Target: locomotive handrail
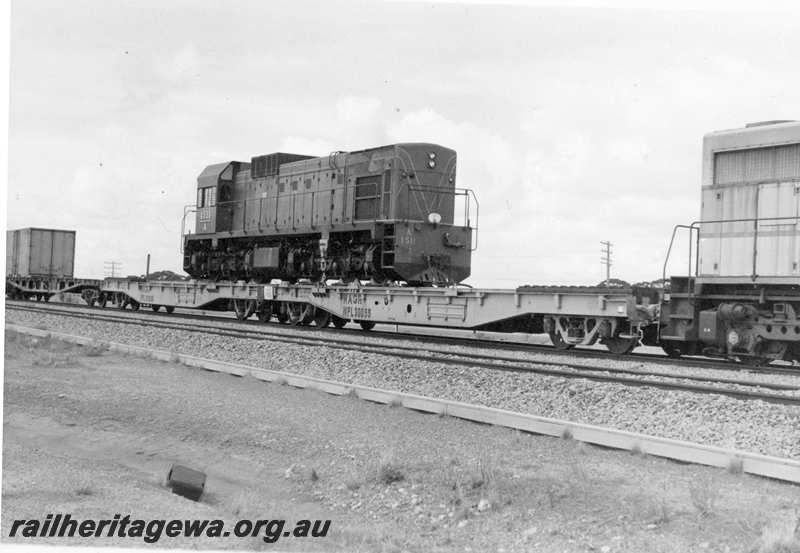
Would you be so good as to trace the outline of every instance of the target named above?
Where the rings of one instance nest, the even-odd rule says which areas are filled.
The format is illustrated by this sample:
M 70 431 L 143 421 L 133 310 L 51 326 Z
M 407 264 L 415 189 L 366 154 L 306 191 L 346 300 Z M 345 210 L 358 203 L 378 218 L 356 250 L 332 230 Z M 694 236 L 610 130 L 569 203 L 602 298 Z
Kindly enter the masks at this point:
M 412 191 L 429 192 L 437 194 L 445 194 L 455 196 L 465 196 L 464 209 L 464 220 L 467 227 L 474 230 L 474 247 L 471 244 L 470 251 L 477 251 L 478 243 L 478 231 L 479 209 L 479 202 L 473 190 L 469 188 L 464 188 L 456 187 L 452 189 L 444 189 L 431 185 L 412 185 L 406 184 L 407 190 Z M 475 203 L 475 226 L 471 227 L 470 210 L 470 196 Z
M 757 217 L 715 220 L 705 221 L 700 220 L 692 222 L 690 226 L 698 231 L 696 240 L 697 246 L 695 254 L 695 276 L 699 276 L 699 250 L 700 226 L 704 224 L 718 224 L 744 222 L 755 222 L 753 241 L 753 270 L 751 277 L 754 281 L 757 277 L 756 264 L 757 263 L 758 225 L 759 221 L 795 221 L 795 224 L 800 223 L 800 215 L 795 216 L 771 217 Z
M 666 269 L 677 231 L 681 228 L 690 230 L 690 245 L 689 256 L 690 258 L 687 276 L 699 276 L 699 250 L 700 230 L 702 225 L 733 223 L 744 222 L 752 222 L 757 223 L 763 221 L 793 221 L 797 224 L 800 223 L 800 215 L 795 216 L 771 217 L 758 217 L 727 219 L 711 220 L 697 220 L 692 222 L 688 225 L 677 225 L 674 227 L 667 254 L 663 267 L 662 278 L 666 279 Z M 692 234 L 696 229 L 697 235 L 695 239 L 695 269 L 693 275 L 691 267 L 692 243 L 691 244 Z M 757 253 L 757 232 L 753 244 L 754 260 Z M 754 265 L 754 271 L 751 277 L 757 277 Z
M 471 249 L 474 251 L 477 247 L 477 236 L 479 212 L 479 202 L 476 195 L 472 189 L 464 188 L 458 188 L 447 190 L 440 189 L 433 186 L 419 185 L 406 185 L 410 191 L 428 192 L 456 196 L 463 196 L 468 199 L 464 202 L 464 217 L 466 225 L 476 231 L 475 246 Z M 275 200 L 276 214 L 279 208 L 278 200 L 283 197 L 292 197 L 293 206 L 296 207 L 296 196 L 310 196 L 314 200 L 316 193 L 332 192 L 336 193 L 342 189 L 333 187 L 328 187 L 323 189 L 311 190 L 297 190 L 290 193 L 278 193 L 262 197 L 223 201 L 216 202 L 214 207 L 219 208 L 231 207 L 239 205 L 243 207 L 242 231 L 246 228 L 246 207 L 250 201 L 259 201 L 259 212 L 263 214 L 263 201 L 268 200 Z M 472 225 L 470 198 L 475 202 L 475 226 Z M 377 215 L 364 221 L 373 221 L 378 222 L 389 219 Z M 188 208 L 195 208 L 195 205 L 186 205 L 184 209 L 184 226 Z M 294 209 L 292 209 L 292 223 L 296 226 Z M 277 227 L 277 214 L 273 223 Z M 346 202 L 342 203 L 346 206 Z
M 666 290 L 666 272 L 678 229 L 687 229 L 689 233 L 689 261 L 687 275 L 689 279 L 699 277 L 699 270 L 700 234 L 702 225 L 750 222 L 756 223 L 753 240 L 753 271 L 750 278 L 755 281 L 758 275 L 756 271 L 758 238 L 757 229 L 758 223 L 762 221 L 793 221 L 800 224 L 800 216 L 785 216 L 783 217 L 757 217 L 713 220 L 696 220 L 687 225 L 678 225 L 674 227 L 662 271 L 662 281 Z M 693 286 L 687 286 L 687 300 L 692 303 Z M 659 341 L 661 333 L 661 318 L 660 315 L 657 324 Z M 663 305 L 664 294 L 662 294 L 659 304 L 659 314 Z M 692 249 L 694 243 L 694 273 L 692 269 Z
M 180 252 L 181 254 L 184 253 L 184 238 L 187 234 L 185 231 L 185 225 L 187 214 L 193 212 L 197 213 L 197 207 L 193 204 L 186 204 L 183 209 L 182 224 L 181 229 Z

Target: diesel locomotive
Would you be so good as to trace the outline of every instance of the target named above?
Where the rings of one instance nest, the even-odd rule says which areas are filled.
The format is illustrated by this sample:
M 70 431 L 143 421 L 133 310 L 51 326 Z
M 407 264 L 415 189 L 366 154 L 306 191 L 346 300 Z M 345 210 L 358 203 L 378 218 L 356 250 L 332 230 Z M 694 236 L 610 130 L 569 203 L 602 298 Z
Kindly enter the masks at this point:
M 701 220 L 675 228 L 672 239 L 689 239 L 689 275 L 672 277 L 661 307 L 659 342 L 669 355 L 700 354 L 737 358 L 757 363 L 781 359 L 800 361 L 800 121 L 769 121 L 748 125 L 744 128 L 710 133 L 704 137 Z
M 240 280 L 267 282 L 274 278 L 292 283 L 304 278 L 318 283 L 332 278 L 346 282 L 358 279 L 381 283 L 405 283 L 418 286 L 454 284 L 468 278 L 473 240 L 473 218 L 477 218 L 477 201 L 470 190 L 456 187 L 456 151 L 429 143 L 403 143 L 351 152 L 335 152 L 323 157 L 278 153 L 253 157 L 250 162 L 231 161 L 207 166 L 197 178 L 196 231 L 183 237 L 183 269 L 195 279 Z

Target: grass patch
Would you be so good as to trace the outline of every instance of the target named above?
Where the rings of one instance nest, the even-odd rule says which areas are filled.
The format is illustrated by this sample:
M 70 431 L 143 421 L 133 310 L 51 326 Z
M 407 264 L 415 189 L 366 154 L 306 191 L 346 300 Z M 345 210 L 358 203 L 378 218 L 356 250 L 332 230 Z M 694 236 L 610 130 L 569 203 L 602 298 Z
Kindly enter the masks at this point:
M 89 345 L 85 346 L 84 355 L 88 357 L 97 357 L 101 356 L 108 351 L 108 346 L 93 340 Z
M 729 461 L 727 469 L 731 474 L 741 474 L 743 471 L 743 459 L 738 456 L 733 456 Z
M 447 466 L 449 486 L 453 493 L 450 503 L 455 507 L 454 511 L 457 521 L 467 518 L 473 510 L 481 512 L 496 508 L 502 504 L 500 490 L 500 483 L 499 474 L 492 457 L 489 452 L 481 451 L 475 461 L 462 469 L 458 459 L 453 459 Z M 467 512 L 461 512 L 464 508 Z
M 750 551 L 754 553 L 800 553 L 800 516 L 796 511 L 794 516 L 779 520 L 772 521 L 765 525 L 759 538 Z
M 349 491 L 354 491 L 358 490 L 362 486 L 362 482 L 359 481 L 354 479 L 349 479 L 344 482 L 344 484 L 345 488 Z
M 692 505 L 702 518 L 709 517 L 714 514 L 715 508 L 720 495 L 719 487 L 716 481 L 711 477 L 705 477 L 692 480 L 689 487 L 689 493 Z
M 405 476 L 400 465 L 393 454 L 389 453 L 383 455 L 378 464 L 377 471 L 377 481 L 382 484 L 387 485 L 404 480 Z
M 635 509 L 642 513 L 643 517 L 649 522 L 661 526 L 668 524 L 673 518 L 674 513 L 668 501 L 669 493 L 670 492 L 668 483 L 663 483 L 659 490 L 644 492 L 638 496 L 641 500 L 641 504 L 637 498 Z

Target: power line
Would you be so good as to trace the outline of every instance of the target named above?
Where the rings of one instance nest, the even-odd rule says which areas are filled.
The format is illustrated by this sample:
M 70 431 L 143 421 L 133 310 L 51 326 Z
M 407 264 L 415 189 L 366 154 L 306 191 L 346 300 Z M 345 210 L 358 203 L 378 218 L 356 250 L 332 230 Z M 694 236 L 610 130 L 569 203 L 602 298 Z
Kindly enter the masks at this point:
M 606 285 L 610 280 L 610 269 L 612 265 L 612 243 L 609 241 L 601 241 L 602 248 L 601 251 L 601 264 L 604 264 L 606 267 Z
M 104 273 L 106 277 L 114 278 L 121 274 L 122 262 L 114 261 L 104 261 Z

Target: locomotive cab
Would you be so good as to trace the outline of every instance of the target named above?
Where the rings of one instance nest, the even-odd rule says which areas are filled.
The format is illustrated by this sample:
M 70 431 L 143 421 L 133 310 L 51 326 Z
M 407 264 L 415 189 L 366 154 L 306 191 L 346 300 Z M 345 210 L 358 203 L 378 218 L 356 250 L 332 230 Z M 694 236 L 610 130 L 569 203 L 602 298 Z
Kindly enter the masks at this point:
M 196 235 L 213 234 L 219 232 L 232 231 L 232 215 L 233 209 L 230 203 L 232 199 L 233 177 L 240 166 L 247 165 L 240 162 L 232 161 L 208 166 L 198 178 L 197 199 Z

